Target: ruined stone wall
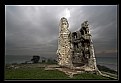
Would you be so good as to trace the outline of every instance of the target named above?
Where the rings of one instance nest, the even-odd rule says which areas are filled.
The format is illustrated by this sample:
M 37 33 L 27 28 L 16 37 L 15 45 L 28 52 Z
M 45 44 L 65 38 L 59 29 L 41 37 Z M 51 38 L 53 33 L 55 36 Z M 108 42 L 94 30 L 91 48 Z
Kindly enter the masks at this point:
M 97 69 L 96 64 L 96 60 L 94 52 L 93 41 L 92 43 L 91 35 L 89 30 L 88 21 L 83 22 L 81 25 L 81 29 L 79 31 L 73 32 L 71 33 L 68 29 L 69 25 L 67 19 L 63 17 L 60 22 L 59 29 L 58 45 L 57 55 L 58 53 L 58 63 L 60 66 L 69 67 L 80 67 L 80 68 L 84 66 L 86 66 L 83 68 L 89 67 L 91 71 L 92 70 L 96 70 Z
M 96 69 L 96 61 L 94 51 L 93 43 L 91 37 L 91 35 L 89 31 L 88 21 L 84 21 L 86 22 L 82 23 L 81 28 L 80 30 L 72 33 L 72 37 L 73 51 L 74 49 L 73 53 L 72 58 L 73 56 L 72 61 L 72 63 L 76 65 L 73 66 L 87 66 L 91 68 L 92 69 Z

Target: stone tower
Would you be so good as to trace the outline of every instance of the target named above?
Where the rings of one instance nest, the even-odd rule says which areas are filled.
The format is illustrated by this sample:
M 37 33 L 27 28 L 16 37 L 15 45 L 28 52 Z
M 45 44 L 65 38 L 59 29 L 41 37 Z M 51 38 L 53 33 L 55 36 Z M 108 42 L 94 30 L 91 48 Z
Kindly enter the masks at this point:
M 62 17 L 64 18 L 61 18 L 59 28 L 58 46 L 57 55 L 58 53 L 58 64 L 61 66 L 67 67 L 75 69 L 78 69 L 86 71 L 94 71 L 98 70 L 96 64 L 96 60 L 94 52 L 93 41 L 92 43 L 91 35 L 89 30 L 88 21 L 84 21 L 81 25 L 81 29 L 79 31 L 73 32 L 71 33 L 68 28 L 69 26 L 69 24 L 66 18 Z
M 71 57 L 72 57 L 71 50 L 71 33 L 68 29 L 69 25 L 67 19 L 63 17 L 64 18 L 61 18 L 59 27 L 59 31 L 58 44 L 58 48 L 57 52 L 58 56 L 58 64 L 61 66 L 67 67 L 71 67 L 72 66 L 72 62 Z

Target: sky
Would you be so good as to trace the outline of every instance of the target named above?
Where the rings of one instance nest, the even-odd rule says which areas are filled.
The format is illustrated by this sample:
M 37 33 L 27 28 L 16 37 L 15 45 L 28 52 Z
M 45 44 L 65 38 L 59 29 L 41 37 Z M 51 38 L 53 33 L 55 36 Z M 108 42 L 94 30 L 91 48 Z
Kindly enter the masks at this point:
M 95 51 L 96 56 L 103 56 L 105 57 L 116 56 L 117 50 L 117 5 L 77 5 L 79 6 L 70 5 L 72 6 L 62 5 L 51 6 L 47 5 L 26 6 L 20 5 L 15 6 L 10 5 L 6 5 L 5 8 L 5 53 L 7 56 L 14 55 L 40 55 L 56 57 L 58 55 L 56 55 L 59 31 L 59 27 L 60 19 L 65 16 L 68 20 L 69 24 L 69 30 L 72 32 L 79 30 L 81 27 L 81 23 L 88 19 L 90 32 L 91 33 Z

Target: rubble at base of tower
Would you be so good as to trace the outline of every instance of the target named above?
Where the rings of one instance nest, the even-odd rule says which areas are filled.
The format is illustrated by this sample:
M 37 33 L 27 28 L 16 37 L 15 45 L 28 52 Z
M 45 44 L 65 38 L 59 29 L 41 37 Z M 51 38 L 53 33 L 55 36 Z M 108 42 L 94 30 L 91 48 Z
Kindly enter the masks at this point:
M 62 17 L 64 18 L 61 18 L 59 28 L 58 46 L 57 54 L 58 56 L 58 64 L 62 67 L 67 67 L 71 69 L 85 71 L 98 71 L 96 64 L 96 60 L 94 52 L 93 41 L 92 43 L 91 35 L 89 30 L 88 21 L 84 21 L 81 25 L 81 29 L 78 31 L 74 32 L 70 32 L 68 28 L 69 28 L 69 24 L 66 18 Z

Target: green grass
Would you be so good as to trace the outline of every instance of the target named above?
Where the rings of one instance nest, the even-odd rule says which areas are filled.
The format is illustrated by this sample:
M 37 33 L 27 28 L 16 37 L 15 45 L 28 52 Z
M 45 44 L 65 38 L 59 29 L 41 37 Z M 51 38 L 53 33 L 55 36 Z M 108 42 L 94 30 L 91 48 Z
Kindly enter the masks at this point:
M 53 70 L 45 71 L 44 69 L 40 68 L 30 68 L 26 69 L 28 68 L 22 69 L 23 68 L 19 69 L 15 69 L 17 70 L 13 69 L 9 70 L 7 69 L 5 73 L 5 79 L 66 79 L 70 77 L 66 76 L 63 72 Z
M 46 79 L 44 80 L 49 79 L 110 79 L 105 77 L 104 77 L 97 75 L 88 73 L 84 73 L 79 75 L 74 75 L 74 77 L 73 78 L 69 78 L 66 74 L 60 71 L 54 70 L 45 70 L 42 68 L 20 68 L 16 69 L 5 69 L 5 77 L 6 81 L 8 79 L 44 79 L 42 80 Z
M 97 80 L 104 79 L 102 80 L 110 79 L 99 75 L 87 73 L 83 73 L 81 74 L 75 75 L 73 79 L 84 79 L 93 80 Z

